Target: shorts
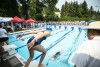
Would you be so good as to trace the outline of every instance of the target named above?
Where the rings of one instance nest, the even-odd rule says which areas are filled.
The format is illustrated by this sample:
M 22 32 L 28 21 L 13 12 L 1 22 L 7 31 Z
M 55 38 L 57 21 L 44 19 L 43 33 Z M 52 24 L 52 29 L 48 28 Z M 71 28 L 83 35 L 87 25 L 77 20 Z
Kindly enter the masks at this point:
M 7 32 L 12 32 L 12 29 L 11 28 L 7 28 Z
M 0 42 L 4 42 L 8 40 L 10 38 L 6 37 L 2 37 L 1 39 L 0 37 Z

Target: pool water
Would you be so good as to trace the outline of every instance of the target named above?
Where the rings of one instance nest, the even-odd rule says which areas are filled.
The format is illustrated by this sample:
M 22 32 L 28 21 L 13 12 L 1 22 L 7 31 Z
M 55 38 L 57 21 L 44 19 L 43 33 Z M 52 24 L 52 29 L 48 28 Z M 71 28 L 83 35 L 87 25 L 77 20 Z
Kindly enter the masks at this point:
M 55 66 L 60 67 L 73 67 L 73 64 L 71 63 L 71 59 L 73 55 L 82 42 L 86 40 L 87 39 L 86 36 L 86 31 L 82 30 L 80 32 L 78 28 L 80 27 L 74 27 L 73 31 L 71 27 L 72 26 L 68 26 L 66 30 L 65 30 L 63 26 L 59 29 L 59 27 L 55 28 L 53 28 L 53 30 L 50 36 L 45 40 L 41 43 L 42 46 L 47 49 L 47 54 L 44 60 L 43 59 L 43 64 L 47 65 L 45 66 L 48 67 L 57 67 Z M 20 34 L 21 33 L 22 33 L 21 31 L 20 33 L 17 33 L 9 35 L 10 40 L 9 38 L 10 45 L 11 44 L 15 44 L 18 48 L 17 50 L 20 55 L 26 60 L 27 60 L 29 56 L 29 52 L 26 45 L 28 40 L 32 35 L 33 37 L 33 34 L 26 35 L 19 39 L 16 39 L 16 35 Z M 63 50 L 63 53 L 55 59 L 53 60 L 49 60 L 56 52 L 61 51 Z M 33 60 L 37 60 L 38 61 L 40 60 L 41 52 L 35 51 L 35 54 Z

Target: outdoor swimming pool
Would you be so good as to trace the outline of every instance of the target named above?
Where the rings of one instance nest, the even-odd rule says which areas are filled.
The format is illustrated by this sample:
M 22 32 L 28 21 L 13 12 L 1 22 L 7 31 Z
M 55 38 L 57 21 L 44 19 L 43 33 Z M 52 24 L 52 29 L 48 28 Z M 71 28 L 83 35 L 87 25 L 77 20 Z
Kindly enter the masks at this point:
M 73 66 L 71 62 L 71 58 L 73 55 L 75 51 L 80 45 L 81 43 L 87 39 L 86 36 L 86 31 L 83 30 L 79 31 L 79 27 L 74 27 L 73 31 L 71 26 L 67 26 L 67 28 L 65 31 L 64 25 L 63 27 L 62 25 L 60 30 L 58 26 L 56 27 L 57 28 L 53 27 L 53 30 L 50 36 L 45 40 L 41 43 L 43 47 L 44 46 L 47 50 L 47 54 L 43 62 L 44 65 L 45 63 L 46 67 L 57 67 L 55 66 L 60 67 L 71 67 Z M 23 32 L 17 32 L 19 33 L 11 34 L 9 36 L 10 39 L 9 40 L 10 44 L 15 44 L 18 48 L 16 49 L 21 56 L 26 60 L 28 59 L 29 55 L 29 53 L 26 45 L 27 41 L 32 35 L 33 34 L 26 35 L 24 36 L 20 39 L 16 39 L 16 35 L 21 33 Z M 48 60 L 57 52 L 60 51 L 62 50 L 64 51 L 60 56 L 53 60 L 49 60 L 51 61 Z M 40 60 L 41 52 L 35 51 L 35 55 L 33 60 L 37 60 L 38 61 Z M 42 30 L 44 29 L 40 29 L 38 30 Z M 25 30 L 24 32 L 26 32 Z M 48 62 L 48 66 L 47 64 Z

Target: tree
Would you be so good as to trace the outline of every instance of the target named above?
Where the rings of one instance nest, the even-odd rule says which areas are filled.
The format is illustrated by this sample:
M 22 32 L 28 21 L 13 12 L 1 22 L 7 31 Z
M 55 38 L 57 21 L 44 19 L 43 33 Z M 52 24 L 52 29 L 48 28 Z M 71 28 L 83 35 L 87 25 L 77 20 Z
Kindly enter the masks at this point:
M 74 17 L 79 16 L 79 12 L 78 9 L 79 11 L 79 6 L 77 1 L 73 3 L 73 5 L 74 11 L 73 9 L 74 13 Z
M 59 9 L 55 7 L 54 11 L 56 12 L 60 12 L 60 10 Z
M 65 9 L 64 10 L 64 5 L 62 5 L 61 12 L 61 17 L 64 17 L 64 13 Z
M 8 16 L 12 17 L 16 15 L 19 16 L 20 16 L 20 14 L 18 8 L 18 4 L 16 0 L 0 0 L 0 16 Z
M 19 1 L 22 5 L 21 9 L 22 7 L 22 16 L 26 19 L 28 19 L 30 17 L 29 10 L 30 4 L 30 0 L 19 0 Z
M 46 13 L 45 11 L 46 17 L 45 17 L 49 22 L 49 20 L 53 20 L 53 18 L 55 15 L 55 6 L 58 1 L 59 0 L 44 0 L 44 3 L 46 7 L 45 8 Z
M 61 13 L 61 17 L 65 17 L 69 15 L 70 10 L 69 9 L 69 5 L 71 4 L 68 4 L 67 0 L 63 6 L 62 4 Z
M 78 17 L 82 18 L 83 16 L 83 11 L 82 4 L 80 4 L 78 12 Z
M 83 17 L 87 17 L 88 15 L 87 16 L 88 11 L 87 4 L 85 0 L 82 4 L 82 9 L 83 9 L 82 13 Z
M 73 2 L 71 2 L 70 4 L 69 2 L 69 7 L 67 8 L 68 10 L 69 15 L 67 16 L 74 17 L 75 13 L 75 10 Z
M 43 20 L 43 8 L 45 7 L 44 2 L 43 0 L 36 0 L 36 19 L 39 20 Z
M 36 19 L 36 0 L 31 0 L 30 3 L 29 13 L 31 18 Z

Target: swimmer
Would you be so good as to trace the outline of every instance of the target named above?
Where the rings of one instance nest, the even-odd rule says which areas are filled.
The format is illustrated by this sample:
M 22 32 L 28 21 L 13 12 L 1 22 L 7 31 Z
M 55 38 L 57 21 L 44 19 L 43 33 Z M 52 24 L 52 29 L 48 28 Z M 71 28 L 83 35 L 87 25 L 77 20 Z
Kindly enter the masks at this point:
M 46 30 L 45 31 L 41 31 L 35 34 L 34 33 L 33 31 L 33 33 L 31 32 L 25 34 L 17 35 L 17 38 L 19 38 L 23 36 L 23 35 L 30 34 L 34 34 L 28 41 L 27 44 L 30 56 L 29 57 L 27 61 L 26 62 L 24 67 L 28 67 L 34 56 L 34 50 L 36 50 L 40 52 L 42 52 L 42 57 L 41 55 L 40 61 L 38 67 L 45 67 L 44 63 L 43 65 L 42 62 L 45 56 L 47 51 L 46 50 L 41 44 L 41 42 L 47 38 L 51 33 L 52 32 L 52 28 L 46 28 Z

